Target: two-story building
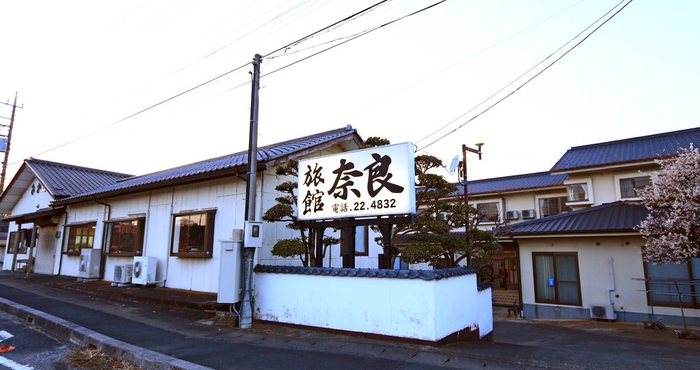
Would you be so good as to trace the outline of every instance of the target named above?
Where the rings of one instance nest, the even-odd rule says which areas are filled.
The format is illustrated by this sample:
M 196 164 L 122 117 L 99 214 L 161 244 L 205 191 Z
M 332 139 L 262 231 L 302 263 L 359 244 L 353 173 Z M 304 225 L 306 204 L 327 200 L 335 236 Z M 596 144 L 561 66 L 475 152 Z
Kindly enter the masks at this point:
M 700 128 L 691 129 L 575 147 L 567 151 L 548 173 L 543 173 L 473 181 L 468 183 L 469 201 L 488 216 L 480 226 L 487 228 L 497 226 L 507 234 L 502 240 L 503 252 L 494 256 L 493 271 L 494 296 L 506 305 L 517 299 L 526 317 L 538 318 L 613 319 L 628 321 L 656 320 L 651 314 L 663 316 L 667 323 L 681 324 L 684 315 L 688 323 L 700 323 L 700 284 L 694 279 L 700 279 L 700 258 L 687 265 L 668 264 L 660 266 L 643 262 L 642 253 L 645 241 L 634 228 L 649 214 L 637 196 L 635 190 L 650 184 L 650 174 L 659 169 L 656 159 L 673 157 L 681 147 L 700 142 Z M 459 201 L 463 195 L 457 194 L 454 201 Z

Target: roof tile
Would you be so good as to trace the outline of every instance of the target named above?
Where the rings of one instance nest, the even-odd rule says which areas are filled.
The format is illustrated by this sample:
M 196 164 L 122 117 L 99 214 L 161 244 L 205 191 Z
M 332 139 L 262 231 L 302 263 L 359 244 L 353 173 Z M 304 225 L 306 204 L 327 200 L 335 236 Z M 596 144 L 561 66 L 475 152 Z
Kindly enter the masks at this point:
M 647 161 L 676 155 L 679 147 L 687 147 L 692 143 L 700 147 L 700 128 L 689 129 L 627 139 L 574 147 L 568 150 L 551 169 L 552 172 L 558 172 L 629 163 Z
M 645 219 L 648 213 L 648 209 L 639 203 L 619 201 L 588 208 L 509 225 L 501 228 L 500 232 L 513 236 L 524 235 L 553 234 L 607 233 L 612 232 L 633 232 L 640 222 Z
M 77 166 L 43 160 L 32 158 L 25 161 L 25 163 L 35 176 L 47 187 L 49 192 L 57 199 L 73 196 L 98 188 L 110 185 L 127 178 L 131 177 L 131 175 L 124 174 Z
M 248 162 L 248 155 L 247 150 L 227 155 L 157 172 L 125 179 L 116 183 L 93 189 L 76 195 L 63 201 L 68 202 L 87 197 L 134 189 L 145 186 L 168 182 L 174 180 L 181 180 L 191 177 L 199 176 L 221 171 L 240 169 L 246 169 Z M 269 168 L 277 164 L 277 161 L 286 161 L 288 157 L 292 158 L 296 155 L 300 155 L 312 149 L 320 150 L 334 144 L 356 138 L 361 141 L 355 129 L 349 126 L 343 128 L 320 133 L 258 148 L 257 156 L 258 164 Z
M 558 186 L 563 185 L 568 178 L 568 174 L 552 174 L 548 172 L 537 172 L 539 173 L 524 174 L 504 177 L 494 178 L 472 181 L 468 181 L 468 191 L 469 195 L 474 195 L 496 193 L 510 191 L 528 190 Z M 463 187 L 458 184 L 458 190 L 456 194 L 464 194 Z
M 350 277 L 370 277 L 400 279 L 419 279 L 427 281 L 435 280 L 439 280 L 451 277 L 473 274 L 477 273 L 476 269 L 472 267 L 459 267 L 446 269 L 430 270 L 391 270 L 383 269 L 349 268 L 315 267 L 291 266 L 263 265 L 257 265 L 254 270 L 257 273 L 277 273 L 307 275 Z

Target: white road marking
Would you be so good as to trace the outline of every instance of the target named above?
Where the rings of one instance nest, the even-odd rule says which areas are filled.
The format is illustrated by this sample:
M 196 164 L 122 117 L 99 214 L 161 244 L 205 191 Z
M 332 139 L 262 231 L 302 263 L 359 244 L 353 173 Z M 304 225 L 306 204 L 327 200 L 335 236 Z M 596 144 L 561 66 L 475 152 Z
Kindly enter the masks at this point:
M 1 331 L 0 332 L 0 341 L 4 341 L 5 340 L 13 337 L 14 336 L 10 333 L 4 330 L 3 330 Z
M 10 369 L 17 370 L 32 370 L 35 368 L 28 366 L 17 363 L 14 361 L 6 358 L 2 356 L 0 356 L 0 365 L 4 366 Z

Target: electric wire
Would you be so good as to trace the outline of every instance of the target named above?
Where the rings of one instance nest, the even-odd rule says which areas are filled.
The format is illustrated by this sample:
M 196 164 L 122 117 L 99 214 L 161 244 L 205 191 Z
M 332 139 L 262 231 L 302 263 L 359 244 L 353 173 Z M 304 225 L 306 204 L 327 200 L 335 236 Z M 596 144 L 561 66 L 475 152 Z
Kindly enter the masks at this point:
M 415 15 L 432 8 L 448 0 L 442 0 L 428 6 L 380 25 L 365 30 L 355 34 L 355 35 L 337 44 L 312 54 L 267 73 L 261 75 L 261 78 L 265 77 L 285 69 L 301 62 L 325 52 L 339 46 L 365 35 L 404 19 Z M 247 81 L 246 83 L 238 85 L 222 92 L 217 96 L 247 85 Z M 272 53 L 274 53 L 284 49 L 281 48 Z M 263 57 L 266 59 L 275 58 L 267 56 L 269 57 Z
M 247 67 L 249 63 L 244 64 L 181 92 L 159 102 L 142 109 L 118 120 L 89 132 L 76 138 L 59 145 L 50 148 L 34 155 L 31 157 L 36 157 L 66 146 L 132 118 L 164 104 L 209 84 L 228 75 Z M 354 14 L 323 28 L 264 55 L 269 55 L 299 44 L 313 37 L 313 35 L 323 32 L 338 25 L 360 16 L 380 6 L 390 0 L 382 0 Z M 248 81 L 231 89 L 227 90 L 228 91 L 247 85 Z M 287 67 L 283 67 L 279 69 L 269 73 L 270 74 Z M 9 164 L 15 164 L 22 161 L 18 160 Z M 297 60 L 294 64 L 301 62 Z M 442 0 L 441 3 L 447 0 Z M 304 60 L 310 57 L 302 59 Z
M 234 44 L 240 41 L 246 37 L 256 32 L 271 23 L 296 9 L 307 3 L 312 0 L 307 0 L 286 10 L 253 29 L 248 32 L 224 45 L 204 56 L 196 60 L 174 72 L 175 73 L 180 72 L 190 67 L 195 64 L 200 62 L 216 54 Z M 242 27 L 246 25 L 242 25 Z
M 517 92 L 523 87 L 539 76 L 585 41 L 599 29 L 618 14 L 634 0 L 628 0 L 629 1 L 608 18 L 605 20 L 582 39 L 545 67 L 520 85 L 515 89 L 486 108 L 454 129 L 443 135 L 421 148 L 416 150 L 416 152 L 427 148 L 450 135 L 482 115 L 491 110 L 491 109 Z M 623 2 L 627 1 L 623 0 L 606 13 L 607 15 L 616 8 Z M 597 21 L 592 24 L 598 23 Z
M 294 62 L 265 74 L 264 76 L 267 76 L 289 67 L 317 55 L 353 40 L 387 26 L 420 13 L 421 13 L 447 1 L 448 0 L 441 0 L 423 8 L 380 25 L 366 30 L 357 34 L 349 39 L 342 42 L 337 45 L 332 46 Z
M 462 63 L 488 51 L 503 43 L 516 37 L 521 34 L 526 32 L 565 12 L 582 3 L 587 0 L 582 0 L 570 6 L 510 36 L 503 39 L 444 68 L 389 94 L 383 97 L 353 111 L 343 116 L 336 118 L 336 121 L 352 115 L 380 102 L 381 102 L 422 83 L 451 69 Z M 483 103 L 481 103 L 465 113 L 454 119 L 427 136 L 413 143 L 417 144 L 425 140 L 431 136 L 444 129 L 461 118 L 463 117 Z

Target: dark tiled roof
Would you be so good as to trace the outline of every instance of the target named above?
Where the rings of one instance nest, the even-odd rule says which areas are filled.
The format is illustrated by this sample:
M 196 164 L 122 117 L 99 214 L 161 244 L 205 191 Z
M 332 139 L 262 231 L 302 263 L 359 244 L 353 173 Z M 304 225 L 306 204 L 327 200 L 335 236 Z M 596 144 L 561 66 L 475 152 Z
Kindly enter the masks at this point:
M 132 175 L 118 173 L 89 168 L 31 158 L 25 161 L 25 164 L 40 181 L 46 186 L 48 191 L 56 199 L 73 196 L 90 191 L 94 189 L 114 184 L 118 181 L 132 177 Z
M 469 195 L 474 195 L 514 191 L 539 189 L 540 188 L 546 188 L 558 186 L 562 186 L 568 178 L 568 174 L 552 174 L 548 172 L 533 173 L 472 181 L 468 181 L 468 191 Z M 457 195 L 464 195 L 463 186 L 457 183 L 458 187 Z
M 552 234 L 610 233 L 619 232 L 634 232 L 635 228 L 648 214 L 647 208 L 638 203 L 618 201 L 575 211 L 518 223 L 503 227 L 500 231 L 510 236 L 527 235 Z
M 605 166 L 647 161 L 676 155 L 679 147 L 688 147 L 692 142 L 696 147 L 700 145 L 700 128 L 693 128 L 684 130 L 614 141 L 575 147 L 568 150 L 552 168 L 551 172 L 567 171 Z
M 141 176 L 132 177 L 111 185 L 95 189 L 67 199 L 55 204 L 69 203 L 87 197 L 112 193 L 118 194 L 133 191 L 137 191 L 141 188 L 166 186 L 174 181 L 181 182 L 194 179 L 212 178 L 226 174 L 245 173 L 248 162 L 248 155 L 247 150 L 228 155 L 174 168 Z M 349 126 L 346 127 L 258 148 L 257 159 L 259 168 L 270 168 L 307 154 L 315 152 L 346 141 L 356 140 L 358 144 L 362 141 L 355 129 Z
M 278 273 L 308 275 L 330 276 L 353 277 L 372 277 L 383 278 L 406 279 L 420 279 L 428 281 L 470 274 L 476 274 L 476 269 L 469 267 L 462 267 L 434 270 L 397 270 L 375 269 L 341 268 L 322 268 L 312 267 L 290 266 L 257 265 L 254 270 L 257 273 Z

